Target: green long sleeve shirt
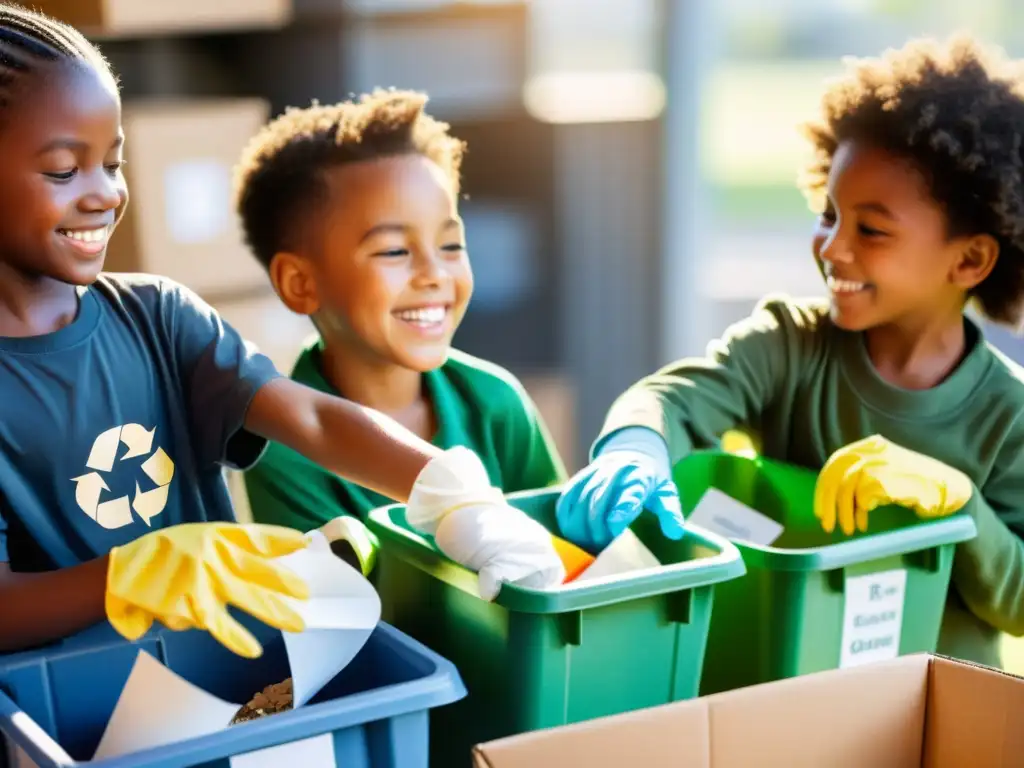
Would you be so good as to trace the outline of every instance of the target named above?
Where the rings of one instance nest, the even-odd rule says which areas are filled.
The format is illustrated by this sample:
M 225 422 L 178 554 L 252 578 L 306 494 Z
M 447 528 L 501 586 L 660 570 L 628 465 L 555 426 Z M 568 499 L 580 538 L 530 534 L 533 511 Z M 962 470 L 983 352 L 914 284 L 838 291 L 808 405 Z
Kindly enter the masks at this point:
M 610 409 L 601 437 L 625 426 L 648 426 L 666 437 L 673 463 L 695 449 L 714 447 L 725 430 L 741 428 L 751 433 L 764 456 L 819 470 L 835 450 L 876 432 L 904 447 L 931 456 L 968 474 L 976 491 L 964 511 L 976 521 L 978 537 L 957 546 L 951 586 L 938 652 L 999 667 L 999 634 L 1024 635 L 1024 377 L 1024 371 L 986 342 L 978 326 L 965 317 L 969 350 L 958 368 L 938 386 L 927 390 L 905 390 L 885 382 L 871 365 L 862 334 L 843 331 L 830 322 L 827 302 L 771 297 L 761 302 L 751 316 L 731 327 L 722 338 L 711 343 L 705 358 L 681 360 L 640 381 L 621 396 Z

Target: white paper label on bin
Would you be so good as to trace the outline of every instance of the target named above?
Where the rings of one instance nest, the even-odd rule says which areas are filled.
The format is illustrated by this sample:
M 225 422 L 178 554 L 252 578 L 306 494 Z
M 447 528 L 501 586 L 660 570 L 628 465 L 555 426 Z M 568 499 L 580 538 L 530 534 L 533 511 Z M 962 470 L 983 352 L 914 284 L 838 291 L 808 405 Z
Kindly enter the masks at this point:
M 215 159 L 197 159 L 176 163 L 166 168 L 164 177 L 165 217 L 168 234 L 174 242 L 180 245 L 189 245 L 211 241 L 228 231 L 232 222 L 230 209 L 231 187 L 230 169 L 222 162 Z
M 733 541 L 741 541 L 760 546 L 771 546 L 784 531 L 784 526 L 715 488 L 709 488 L 703 495 L 695 508 L 686 519 L 687 523 L 696 525 Z
M 322 534 L 314 533 L 307 548 L 278 559 L 308 582 L 311 596 L 307 602 L 290 601 L 306 622 L 306 630 L 300 633 L 283 633 L 292 678 L 294 707 L 301 707 L 346 666 L 364 645 L 379 622 L 381 609 L 379 597 L 373 587 L 360 572 L 333 554 Z M 185 680 L 144 651 L 140 650 L 93 759 L 117 756 L 213 733 L 225 729 L 243 704 L 224 701 Z M 295 746 L 299 760 L 288 758 L 283 761 L 295 765 L 313 765 L 300 758 L 316 745 L 299 743 L 281 746 L 274 759 L 284 758 L 285 748 Z M 237 764 L 246 768 L 271 764 L 252 757 L 251 761 Z
M 899 653 L 904 607 L 907 571 L 903 568 L 883 572 L 847 578 L 844 585 L 844 613 L 840 660 L 840 669 L 896 658 Z

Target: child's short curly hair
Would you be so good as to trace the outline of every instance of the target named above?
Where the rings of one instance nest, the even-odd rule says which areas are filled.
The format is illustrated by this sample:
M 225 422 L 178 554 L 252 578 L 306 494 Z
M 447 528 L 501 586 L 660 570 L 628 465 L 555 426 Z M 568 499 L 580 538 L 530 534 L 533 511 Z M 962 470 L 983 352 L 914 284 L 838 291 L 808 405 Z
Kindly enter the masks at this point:
M 841 141 L 853 139 L 866 142 L 910 161 L 929 183 L 932 197 L 944 207 L 951 237 L 986 233 L 996 238 L 1000 248 L 998 260 L 989 276 L 972 293 L 987 318 L 1019 327 L 1024 313 L 1024 162 L 1024 80 L 1020 66 L 1007 60 L 999 49 L 987 50 L 967 36 L 958 36 L 943 44 L 930 40 L 916 40 L 881 57 L 852 62 L 847 75 L 830 86 L 823 97 L 821 120 L 804 127 L 816 153 L 800 184 L 813 207 L 820 211 L 833 155 Z
M 246 146 L 235 172 L 235 207 L 241 218 L 245 238 L 258 260 L 267 268 L 276 252 L 297 247 L 299 216 L 315 215 L 325 199 L 326 187 L 323 172 L 343 164 L 406 154 L 421 154 L 436 163 L 450 177 L 454 194 L 458 193 L 461 162 L 465 149 L 464 143 L 449 134 L 449 126 L 424 113 L 427 96 L 421 92 L 377 89 L 354 100 L 326 106 L 315 103 L 305 109 L 291 108 L 265 126 Z

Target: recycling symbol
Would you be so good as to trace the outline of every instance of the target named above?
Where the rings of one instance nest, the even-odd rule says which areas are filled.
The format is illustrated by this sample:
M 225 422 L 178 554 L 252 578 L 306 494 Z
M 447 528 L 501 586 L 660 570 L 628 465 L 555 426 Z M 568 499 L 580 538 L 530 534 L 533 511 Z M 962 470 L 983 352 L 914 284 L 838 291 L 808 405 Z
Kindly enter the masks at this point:
M 76 485 L 75 499 L 81 510 L 105 529 L 112 530 L 130 525 L 133 521 L 132 509 L 147 525 L 163 511 L 167 503 L 170 485 L 174 472 L 174 464 L 161 447 L 153 451 L 155 429 L 149 430 L 138 424 L 132 423 L 110 429 L 99 435 L 95 440 L 86 463 L 86 468 L 93 471 L 71 479 Z M 134 498 L 124 496 L 100 502 L 103 492 L 109 490 L 102 473 L 111 472 L 116 462 L 149 455 L 139 468 L 157 487 L 144 492 L 136 481 Z M 118 459 L 117 453 L 122 442 L 129 449 Z

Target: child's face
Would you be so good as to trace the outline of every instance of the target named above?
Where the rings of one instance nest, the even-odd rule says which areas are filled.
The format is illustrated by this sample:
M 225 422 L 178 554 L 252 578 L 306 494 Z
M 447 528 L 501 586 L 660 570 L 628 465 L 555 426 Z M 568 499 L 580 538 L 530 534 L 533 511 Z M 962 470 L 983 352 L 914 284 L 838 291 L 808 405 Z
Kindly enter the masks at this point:
M 120 120 L 120 100 L 114 83 L 87 65 L 61 62 L 26 80 L 7 107 L 0 130 L 0 260 L 23 273 L 83 286 L 93 282 L 103 267 L 107 241 L 127 201 L 127 188 L 120 167 L 123 137 Z
M 883 151 L 845 141 L 835 152 L 828 182 L 829 201 L 814 233 L 812 247 L 826 278 L 832 305 L 832 319 L 846 330 L 863 330 L 892 323 L 919 323 L 962 302 L 962 292 L 950 278 L 965 248 L 962 241 L 948 238 L 945 213 L 929 194 L 922 176 L 905 162 Z
M 323 224 L 320 253 L 311 261 L 319 306 L 314 315 L 321 330 L 329 337 L 346 344 L 352 352 L 368 354 L 375 359 L 422 372 L 437 368 L 446 361 L 453 336 L 464 315 L 474 284 L 465 245 L 463 228 L 448 176 L 434 163 L 421 155 L 405 155 L 341 166 L 329 172 L 332 204 Z

